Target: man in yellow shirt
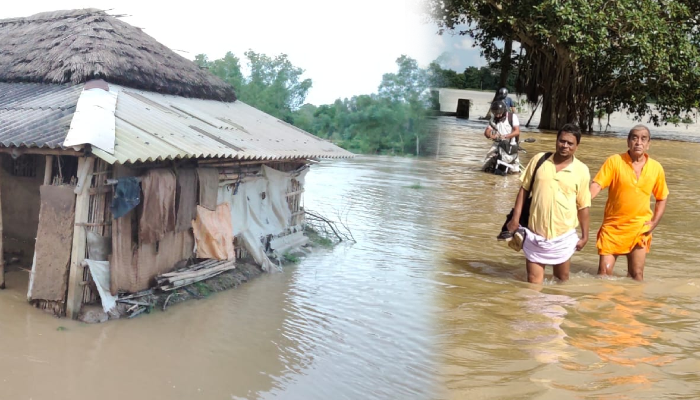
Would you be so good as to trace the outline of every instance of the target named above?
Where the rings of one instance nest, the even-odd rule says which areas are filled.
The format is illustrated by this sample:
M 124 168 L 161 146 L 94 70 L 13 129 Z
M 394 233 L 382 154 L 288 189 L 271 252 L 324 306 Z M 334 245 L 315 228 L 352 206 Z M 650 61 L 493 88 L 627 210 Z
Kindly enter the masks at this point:
M 628 276 L 636 280 L 642 280 L 646 254 L 650 251 L 652 232 L 660 221 L 665 210 L 667 198 L 669 193 L 663 168 L 656 160 L 651 159 L 647 153 L 651 140 L 649 128 L 641 124 L 633 127 L 628 134 L 628 152 L 611 156 L 605 162 L 591 184 L 590 193 L 594 199 L 601 190 L 609 187 L 608 199 L 604 211 L 604 219 L 597 236 L 597 245 L 599 257 L 598 275 L 611 275 L 618 255 L 626 255 L 628 266 Z M 650 206 L 650 198 L 653 194 L 656 201 L 653 213 Z
M 562 281 L 569 279 L 570 259 L 574 252 L 583 248 L 588 241 L 589 229 L 589 210 L 591 198 L 589 189 L 590 173 L 586 165 L 573 156 L 581 140 L 581 130 L 574 124 L 566 124 L 557 132 L 556 152 L 543 162 L 536 171 L 537 162 L 546 154 L 541 153 L 532 158 L 521 176 L 522 185 L 516 198 L 513 215 L 507 226 L 509 232 L 515 232 L 515 241 L 519 233 L 523 234 L 522 249 L 526 257 L 527 280 L 532 283 L 543 283 L 545 266 L 552 265 L 555 277 Z M 524 201 L 531 192 L 532 196 L 528 227 L 518 227 Z M 577 236 L 576 227 L 580 224 L 582 236 Z

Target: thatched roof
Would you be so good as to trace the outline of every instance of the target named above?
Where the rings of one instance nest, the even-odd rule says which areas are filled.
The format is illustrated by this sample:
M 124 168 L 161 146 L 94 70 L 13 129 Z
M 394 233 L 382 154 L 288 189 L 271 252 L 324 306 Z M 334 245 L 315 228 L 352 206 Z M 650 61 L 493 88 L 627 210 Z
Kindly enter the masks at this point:
M 26 18 L 0 19 L 0 82 L 83 83 L 92 79 L 99 79 L 129 87 L 166 94 L 224 101 L 236 101 L 236 96 L 232 87 L 206 70 L 202 70 L 193 62 L 177 54 L 140 30 L 103 11 L 95 9 L 84 9 L 40 13 Z

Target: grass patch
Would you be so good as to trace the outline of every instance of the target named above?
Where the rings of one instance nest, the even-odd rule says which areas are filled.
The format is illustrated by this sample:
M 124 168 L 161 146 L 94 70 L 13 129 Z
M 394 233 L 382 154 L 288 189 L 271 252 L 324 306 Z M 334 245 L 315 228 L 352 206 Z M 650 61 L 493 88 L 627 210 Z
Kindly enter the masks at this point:
M 315 245 L 324 247 L 329 248 L 333 246 L 334 242 L 330 239 L 320 234 L 315 230 L 309 226 L 305 227 L 305 232 L 310 241 Z
M 199 294 L 205 297 L 209 296 L 212 292 L 211 288 L 205 283 L 200 281 L 193 284 L 193 285 L 197 290 Z
M 299 257 L 289 253 L 285 253 L 283 256 L 284 260 L 289 263 L 293 263 L 295 264 L 299 262 L 300 261 Z
M 64 331 L 68 330 L 67 328 L 63 326 L 60 326 L 55 330 L 60 331 Z
M 329 248 L 333 246 L 333 241 L 325 237 L 322 237 L 318 236 L 318 238 L 316 242 L 318 245 Z

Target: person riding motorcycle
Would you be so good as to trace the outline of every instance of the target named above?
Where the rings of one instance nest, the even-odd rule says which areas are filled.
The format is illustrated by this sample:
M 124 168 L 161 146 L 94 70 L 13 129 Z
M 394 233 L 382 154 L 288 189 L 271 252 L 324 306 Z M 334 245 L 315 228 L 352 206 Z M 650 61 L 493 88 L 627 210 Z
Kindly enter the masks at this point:
M 485 137 L 494 141 L 484 160 L 482 171 L 491 172 L 501 175 L 520 173 L 520 166 L 518 154 L 520 129 L 517 115 L 509 112 L 505 102 L 498 100 L 492 103 L 490 109 L 493 119 L 486 128 L 484 132 Z
M 507 88 L 503 87 L 498 90 L 494 99 L 494 101 L 496 101 L 500 100 L 504 102 L 510 111 L 510 112 L 515 113 L 516 109 L 515 104 L 512 99 L 508 96 L 508 92 Z

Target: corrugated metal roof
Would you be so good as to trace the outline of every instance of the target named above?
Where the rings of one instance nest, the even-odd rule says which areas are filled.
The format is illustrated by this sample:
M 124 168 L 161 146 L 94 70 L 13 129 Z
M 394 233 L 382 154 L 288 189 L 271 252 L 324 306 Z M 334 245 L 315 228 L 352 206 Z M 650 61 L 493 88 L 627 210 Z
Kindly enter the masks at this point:
M 54 148 L 60 147 L 68 131 L 78 98 L 84 85 L 52 85 L 32 83 L 6 83 L 0 82 L 0 144 L 7 146 L 43 147 Z
M 244 160 L 281 160 L 297 158 L 348 158 L 353 154 L 239 101 L 229 103 L 159 94 L 108 84 L 119 92 L 115 116 L 115 152 L 111 154 L 93 146 L 93 154 L 110 163 L 130 163 L 182 158 L 228 158 Z M 25 83 L 0 83 L 0 144 L 7 146 L 47 147 L 52 148 L 60 147 L 66 137 L 83 85 L 74 86 Z
M 115 151 L 113 155 L 93 147 L 93 154 L 111 163 L 130 163 L 182 158 L 231 158 L 243 160 L 280 160 L 298 158 L 348 158 L 353 154 L 239 101 L 230 103 L 165 95 L 122 87 L 110 84 L 111 88 L 119 88 L 116 112 L 116 136 Z

